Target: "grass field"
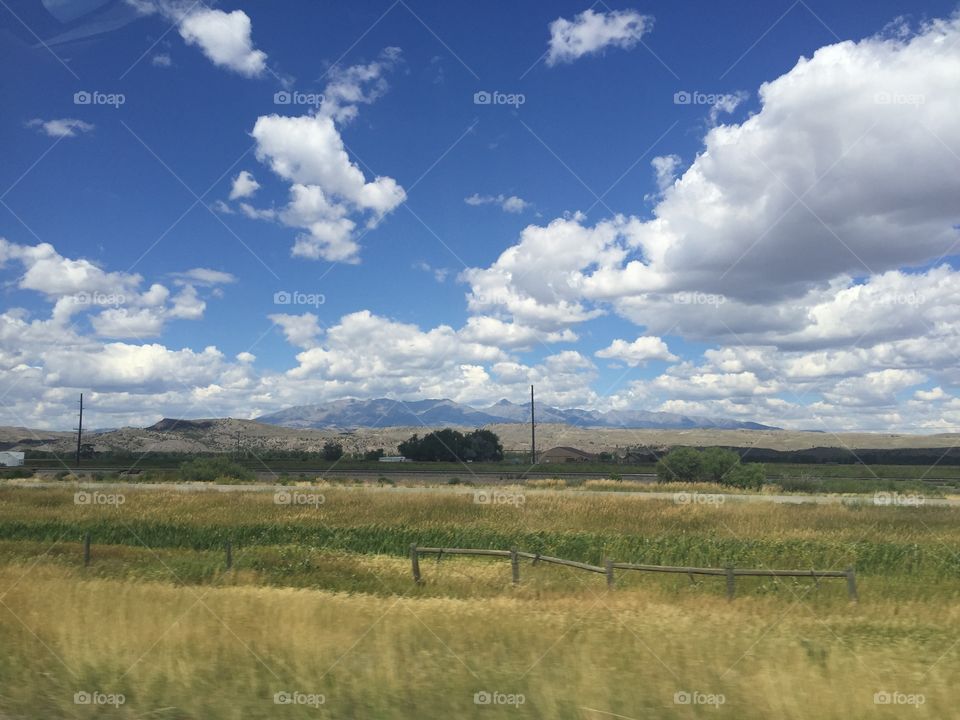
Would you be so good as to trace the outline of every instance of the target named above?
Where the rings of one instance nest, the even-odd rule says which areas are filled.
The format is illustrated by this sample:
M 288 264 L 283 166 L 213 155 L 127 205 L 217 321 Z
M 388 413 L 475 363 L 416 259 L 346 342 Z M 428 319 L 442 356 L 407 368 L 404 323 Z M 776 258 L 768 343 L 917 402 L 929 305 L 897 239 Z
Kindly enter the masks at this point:
M 75 503 L 73 490 L 0 489 L 0 645 L 0 717 L 330 718 L 491 717 L 526 718 L 841 718 L 950 717 L 957 702 L 960 577 L 960 510 L 952 508 L 747 504 L 687 505 L 616 494 L 588 497 L 570 491 L 533 493 L 514 504 L 477 504 L 471 495 L 405 494 L 326 488 L 296 488 L 315 504 L 276 504 L 271 493 L 183 493 L 130 490 L 110 504 Z M 424 585 L 414 586 L 406 553 L 410 543 L 534 550 L 594 563 L 603 559 L 684 565 L 836 569 L 856 565 L 861 603 L 849 604 L 843 581 L 738 579 L 736 601 L 725 601 L 723 579 L 618 573 L 616 589 L 608 592 L 603 576 L 554 566 L 522 564 L 520 586 L 511 586 L 509 561 L 465 558 L 421 559 Z M 92 563 L 84 569 L 79 539 L 88 530 L 94 538 Z M 103 702 L 125 700 L 117 705 L 75 704 L 74 694 L 87 692 Z M 223 541 L 234 542 L 234 568 L 224 569 Z M 298 704 L 275 704 L 275 693 L 293 693 Z M 494 704 L 474 704 L 474 694 L 493 693 Z

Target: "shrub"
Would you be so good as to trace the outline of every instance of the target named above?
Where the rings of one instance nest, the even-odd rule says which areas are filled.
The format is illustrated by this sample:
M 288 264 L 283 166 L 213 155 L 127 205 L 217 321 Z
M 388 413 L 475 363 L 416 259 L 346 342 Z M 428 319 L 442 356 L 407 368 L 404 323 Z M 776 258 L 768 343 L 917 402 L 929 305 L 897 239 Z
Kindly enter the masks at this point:
M 700 479 L 702 472 L 702 454 L 694 448 L 684 447 L 675 447 L 668 454 L 657 462 L 656 471 L 659 482 L 692 482 Z
M 201 457 L 182 463 L 179 469 L 179 476 L 181 480 L 190 481 L 213 482 L 221 482 L 232 480 L 250 481 L 254 479 L 254 473 L 223 456 L 216 457 Z
M 23 467 L 17 467 L 15 468 L 7 469 L 0 471 L 0 478 L 5 479 L 28 478 L 33 477 L 34 471 L 31 469 Z
M 342 457 L 344 453 L 342 444 L 332 441 L 328 441 L 323 445 L 322 453 L 325 460 L 330 461 L 337 461 Z
M 701 478 L 708 482 L 723 483 L 725 478 L 740 464 L 740 457 L 736 452 L 722 448 L 715 447 L 704 450 L 701 454 Z
M 764 483 L 765 477 L 764 465 L 760 463 L 749 463 L 747 464 L 738 464 L 720 479 L 721 484 L 739 488 L 752 489 L 761 489 Z

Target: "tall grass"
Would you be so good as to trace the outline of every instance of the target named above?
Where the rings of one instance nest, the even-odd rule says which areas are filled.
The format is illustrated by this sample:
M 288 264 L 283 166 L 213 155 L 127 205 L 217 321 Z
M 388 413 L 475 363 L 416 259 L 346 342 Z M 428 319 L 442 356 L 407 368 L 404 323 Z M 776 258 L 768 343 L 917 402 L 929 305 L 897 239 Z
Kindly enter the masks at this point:
M 0 567 L 0 584 L 6 591 L 0 629 L 0 716 L 23 718 L 161 718 L 219 720 L 242 718 L 555 718 L 559 720 L 614 717 L 663 719 L 682 717 L 722 719 L 952 718 L 959 698 L 954 679 L 960 667 L 949 629 L 960 619 L 957 605 L 871 605 L 869 615 L 847 604 L 813 613 L 798 599 L 796 612 L 784 614 L 783 602 L 748 598 L 732 604 L 713 598 L 664 598 L 644 590 L 609 594 L 585 589 L 567 596 L 528 599 L 505 596 L 484 602 L 444 598 L 380 597 L 273 588 L 232 587 L 196 588 L 84 578 L 79 572 L 41 567 L 24 580 L 25 566 Z M 116 709 L 74 704 L 75 692 L 123 693 L 126 702 Z M 921 709 L 874 704 L 874 694 L 885 690 L 924 695 Z M 516 707 L 476 705 L 473 696 L 481 691 L 523 695 L 524 703 Z M 319 707 L 275 705 L 274 694 L 285 691 L 324 697 Z M 724 695 L 720 707 L 674 704 L 675 695 L 682 692 Z

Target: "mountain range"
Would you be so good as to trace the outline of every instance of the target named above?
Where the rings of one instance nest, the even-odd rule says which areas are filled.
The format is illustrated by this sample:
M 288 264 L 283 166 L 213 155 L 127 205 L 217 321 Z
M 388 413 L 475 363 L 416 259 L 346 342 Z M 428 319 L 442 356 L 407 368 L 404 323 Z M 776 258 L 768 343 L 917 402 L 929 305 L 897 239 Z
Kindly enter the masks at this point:
M 322 404 L 300 405 L 256 418 L 258 422 L 288 427 L 309 428 L 356 428 L 453 425 L 474 427 L 510 423 L 528 423 L 530 419 L 530 403 L 517 404 L 504 399 L 486 408 L 476 408 L 447 399 L 431 399 L 415 401 L 398 401 L 385 398 L 367 400 L 345 399 Z M 558 423 L 577 427 L 671 429 L 690 429 L 699 428 L 769 430 L 777 428 L 757 423 L 731 419 L 638 410 L 614 410 L 605 412 L 580 409 L 562 409 L 536 403 L 536 423 Z

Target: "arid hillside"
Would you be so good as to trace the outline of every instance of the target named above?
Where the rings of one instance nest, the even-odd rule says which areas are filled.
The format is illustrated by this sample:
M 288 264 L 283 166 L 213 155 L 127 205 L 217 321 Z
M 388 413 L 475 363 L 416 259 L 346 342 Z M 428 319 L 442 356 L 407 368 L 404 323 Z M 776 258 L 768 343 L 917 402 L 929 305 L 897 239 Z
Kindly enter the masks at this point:
M 388 453 L 395 452 L 398 443 L 415 433 L 426 433 L 432 428 L 418 427 L 365 428 L 349 430 L 326 429 L 322 430 L 289 428 L 236 419 L 209 419 L 186 421 L 163 421 L 149 428 L 126 428 L 84 435 L 84 442 L 93 444 L 97 451 L 123 450 L 133 452 L 228 452 L 240 448 L 254 451 L 272 450 L 317 451 L 330 439 L 341 442 L 348 453 L 382 448 Z M 663 448 L 676 445 L 750 447 L 778 450 L 802 450 L 817 447 L 830 447 L 855 449 L 949 448 L 959 444 L 960 436 L 953 434 L 928 435 L 778 431 L 734 430 L 642 430 L 581 428 L 555 424 L 537 425 L 537 447 L 541 450 L 560 445 L 572 446 L 591 452 L 612 451 L 629 447 Z M 76 438 L 73 433 L 0 426 L 0 449 L 26 450 L 30 449 L 67 453 L 75 449 Z M 524 452 L 530 449 L 530 427 L 520 424 L 499 424 L 488 427 L 500 436 L 507 451 Z

